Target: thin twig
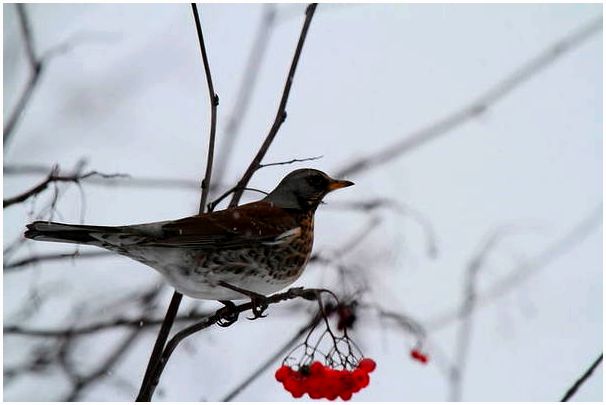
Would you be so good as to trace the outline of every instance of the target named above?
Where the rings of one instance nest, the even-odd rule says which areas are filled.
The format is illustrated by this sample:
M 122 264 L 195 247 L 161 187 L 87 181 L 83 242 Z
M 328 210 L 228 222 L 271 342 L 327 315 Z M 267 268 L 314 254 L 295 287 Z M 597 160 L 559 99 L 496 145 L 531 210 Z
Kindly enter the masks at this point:
M 205 176 L 202 185 L 202 193 L 199 208 L 199 215 L 204 212 L 207 199 L 210 187 L 213 163 L 217 116 L 217 108 L 219 104 L 219 98 L 214 89 L 208 58 L 205 46 L 197 7 L 195 3 L 191 3 L 195 23 L 205 72 L 211 108 L 211 120 L 207 158 Z
M 237 189 L 237 185 L 236 185 L 226 191 L 214 200 L 209 203 L 208 204 L 208 210 L 210 211 L 214 211 L 214 210 L 217 206 L 219 204 Z M 249 187 L 245 187 L 243 191 L 254 191 L 267 195 L 270 194 L 266 192 L 258 189 Z
M 38 59 L 35 52 L 34 45 L 34 41 L 31 27 L 29 19 L 26 11 L 25 4 L 19 3 L 15 4 L 17 8 L 17 12 L 19 20 L 23 38 L 25 45 L 25 49 L 28 62 L 32 70 L 36 70 L 36 67 L 39 63 Z
M 561 400 L 561 402 L 565 402 L 569 401 L 592 374 L 595 370 L 601 363 L 603 359 L 603 352 L 591 365 L 577 381 L 568 389 L 566 393 Z
M 12 272 L 26 266 L 46 261 L 57 261 L 75 259 L 87 258 L 108 257 L 114 254 L 108 251 L 101 251 L 81 252 L 77 251 L 72 253 L 47 254 L 35 255 L 24 258 L 4 265 L 4 272 Z
M 75 182 L 76 186 L 81 187 L 81 181 L 85 181 L 86 179 L 95 178 L 96 171 L 88 172 L 88 177 L 81 175 L 86 165 L 86 159 L 79 159 L 72 170 L 70 175 L 61 175 L 57 165 L 54 166 L 48 171 L 44 173 L 48 175 L 46 181 L 54 175 L 60 179 L 58 180 L 69 178 L 69 182 L 74 182 L 73 179 L 78 179 Z M 38 214 L 39 218 L 48 218 L 48 220 L 52 220 L 59 197 L 59 189 L 57 185 L 57 181 L 52 181 L 52 177 L 50 183 L 45 186 L 48 187 L 51 183 L 53 187 L 53 195 L 50 201 Z M 3 259 L 5 264 L 28 240 L 22 235 L 20 235 L 2 251 L 5 253 Z M 37 186 L 44 186 L 43 182 Z M 107 175 L 114 179 L 113 175 Z
M 317 156 L 307 158 L 303 158 L 297 159 L 297 158 L 286 161 L 276 162 L 272 163 L 262 164 L 259 165 L 259 169 L 272 166 L 289 165 L 295 163 L 310 161 L 321 159 L 324 156 L 323 155 Z
M 16 126 L 30 100 L 35 88 L 38 83 L 45 66 L 44 59 L 38 59 L 35 54 L 34 48 L 33 37 L 29 19 L 27 13 L 25 4 L 17 3 L 16 5 L 18 17 L 24 42 L 28 62 L 31 72 L 30 77 L 13 110 L 7 119 L 3 129 L 3 144 L 5 148 L 7 143 L 13 134 Z
M 106 178 L 127 177 L 127 174 L 106 174 L 95 171 L 93 171 L 83 174 L 76 174 L 68 176 L 60 175 L 57 165 L 50 173 L 45 180 L 40 183 L 29 190 L 22 193 L 14 197 L 3 200 L 3 209 L 22 202 L 42 192 L 51 184 L 61 182 L 69 182 L 78 183 L 82 180 L 95 176 Z
M 463 108 L 434 122 L 426 127 L 411 133 L 395 143 L 381 150 L 347 164 L 340 169 L 335 171 L 338 177 L 345 177 L 364 171 L 377 168 L 404 154 L 409 152 L 445 134 L 472 119 L 481 115 L 496 103 L 567 53 L 575 49 L 590 37 L 602 30 L 602 18 L 600 17 L 567 36 L 548 48 L 520 67 Z
M 287 165 L 295 163 L 316 160 L 321 158 L 324 156 L 318 156 L 314 157 L 298 159 L 292 159 L 288 161 L 277 162 L 259 165 L 258 169 L 272 166 Z M 214 200 L 208 204 L 209 210 L 214 210 L 218 204 L 219 204 L 226 198 L 233 193 L 239 188 L 237 184 L 226 191 Z M 242 191 L 253 191 L 260 192 L 267 195 L 268 193 L 255 188 L 245 187 Z
M 163 324 L 163 319 L 146 317 L 131 319 L 119 318 L 106 321 L 100 322 L 85 326 L 61 329 L 29 329 L 14 325 L 4 327 L 3 331 L 5 335 L 11 335 L 26 336 L 44 338 L 60 338 L 92 334 L 97 332 L 120 327 L 137 328 L 147 328 Z M 208 312 L 193 311 L 185 315 L 180 315 L 175 318 L 175 322 L 195 321 L 208 316 Z
M 308 6 L 306 10 L 306 16 L 293 58 L 285 84 L 280 103 L 272 126 L 262 145 L 237 185 L 231 200 L 229 206 L 233 207 L 237 205 L 245 188 L 255 172 L 258 170 L 260 164 L 272 143 L 286 117 L 286 107 L 296 70 L 307 34 L 310 25 L 317 6 L 314 2 Z
M 123 186 L 124 187 L 131 187 L 168 188 L 181 188 L 192 189 L 199 188 L 200 182 L 192 180 L 179 178 L 159 178 L 139 176 L 132 176 L 130 175 L 126 177 L 114 178 L 91 177 L 84 179 L 87 184 L 91 184 L 115 187 Z M 4 176 L 16 175 L 47 175 L 52 169 L 52 167 L 43 165 L 25 164 L 16 165 L 12 164 L 3 166 Z M 72 171 L 64 174 L 66 176 L 74 175 Z

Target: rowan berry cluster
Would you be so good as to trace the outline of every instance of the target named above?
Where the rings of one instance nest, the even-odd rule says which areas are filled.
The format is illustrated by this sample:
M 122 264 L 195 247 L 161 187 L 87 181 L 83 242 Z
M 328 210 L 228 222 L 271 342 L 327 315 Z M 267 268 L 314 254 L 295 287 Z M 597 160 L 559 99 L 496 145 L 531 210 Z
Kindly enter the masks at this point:
M 297 371 L 286 365 L 281 366 L 275 373 L 276 380 L 283 384 L 284 388 L 291 393 L 294 398 L 301 398 L 306 392 L 311 399 L 316 399 L 325 398 L 330 400 L 334 400 L 338 397 L 344 400 L 349 400 L 355 392 L 356 393 L 368 385 L 370 380 L 369 375 L 376 367 L 376 363 L 371 358 L 365 358 L 360 360 L 355 369 L 350 371 L 346 369 L 340 370 L 334 369 L 319 362 L 315 361 L 308 365 L 301 366 Z

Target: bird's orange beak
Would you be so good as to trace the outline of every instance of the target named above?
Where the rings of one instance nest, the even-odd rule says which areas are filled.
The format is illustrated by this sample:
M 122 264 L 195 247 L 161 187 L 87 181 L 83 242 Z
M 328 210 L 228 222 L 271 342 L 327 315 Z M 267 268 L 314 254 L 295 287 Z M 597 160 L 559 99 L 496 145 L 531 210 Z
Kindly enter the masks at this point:
M 328 185 L 328 192 L 333 191 L 337 189 L 348 187 L 354 185 L 354 183 L 350 181 L 344 180 L 337 180 L 331 179 Z

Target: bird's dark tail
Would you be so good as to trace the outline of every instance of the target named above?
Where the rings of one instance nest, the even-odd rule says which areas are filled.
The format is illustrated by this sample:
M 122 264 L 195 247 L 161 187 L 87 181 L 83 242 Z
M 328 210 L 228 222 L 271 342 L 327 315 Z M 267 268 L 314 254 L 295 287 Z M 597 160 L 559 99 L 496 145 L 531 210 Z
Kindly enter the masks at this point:
M 26 238 L 35 240 L 44 241 L 85 244 L 97 245 L 101 241 L 94 235 L 105 234 L 109 234 L 121 232 L 121 227 L 97 226 L 64 224 L 51 222 L 39 221 L 27 225 L 27 229 L 24 234 Z

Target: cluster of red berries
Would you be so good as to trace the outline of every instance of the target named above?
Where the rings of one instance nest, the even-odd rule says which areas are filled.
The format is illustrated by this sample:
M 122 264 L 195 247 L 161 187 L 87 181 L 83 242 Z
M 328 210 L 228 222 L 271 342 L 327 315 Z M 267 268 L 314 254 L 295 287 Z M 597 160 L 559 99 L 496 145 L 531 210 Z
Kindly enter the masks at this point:
M 288 366 L 284 365 L 277 370 L 275 374 L 276 379 L 283 384 L 284 388 L 291 393 L 294 398 L 301 398 L 306 392 L 311 399 L 316 399 L 325 398 L 330 400 L 334 400 L 338 397 L 344 400 L 349 400 L 352 395 L 368 385 L 370 380 L 368 374 L 375 369 L 376 364 L 371 358 L 366 358 L 361 360 L 353 371 L 333 369 L 317 361 L 301 367 L 296 371 Z

